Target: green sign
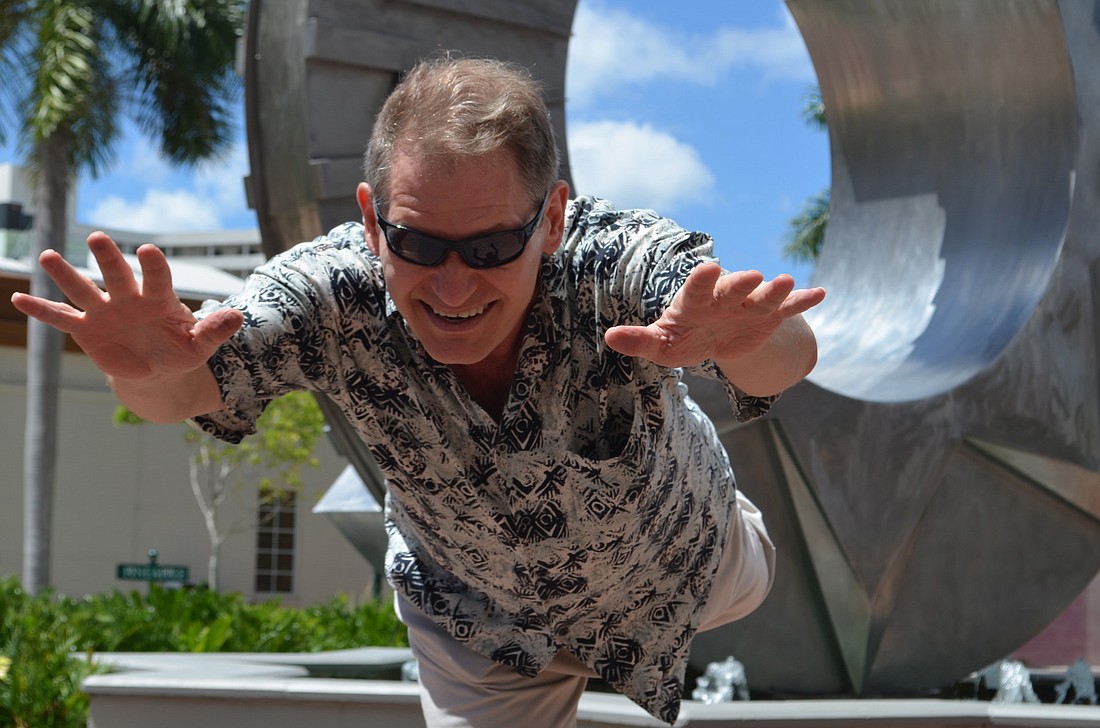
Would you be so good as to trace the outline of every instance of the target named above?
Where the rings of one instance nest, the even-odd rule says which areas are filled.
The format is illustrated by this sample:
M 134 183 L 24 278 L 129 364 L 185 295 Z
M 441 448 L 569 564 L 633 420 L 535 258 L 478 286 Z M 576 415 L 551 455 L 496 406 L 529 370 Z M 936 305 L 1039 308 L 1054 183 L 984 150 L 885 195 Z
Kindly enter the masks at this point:
M 189 570 L 187 566 L 168 565 L 158 565 L 157 560 L 157 553 L 154 549 L 149 551 L 150 562 L 146 564 L 128 563 L 118 564 L 117 569 L 117 578 L 121 580 L 134 580 L 156 582 L 186 582 L 189 575 Z

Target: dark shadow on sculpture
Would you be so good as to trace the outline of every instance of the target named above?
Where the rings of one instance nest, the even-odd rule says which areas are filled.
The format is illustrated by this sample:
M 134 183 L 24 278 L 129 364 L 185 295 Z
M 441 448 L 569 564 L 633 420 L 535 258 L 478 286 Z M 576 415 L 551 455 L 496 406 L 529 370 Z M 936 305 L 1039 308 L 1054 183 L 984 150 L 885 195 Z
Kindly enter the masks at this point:
M 1096 367 L 1100 232 L 1098 122 L 1100 118 L 1100 3 L 1083 0 L 788 0 L 818 72 L 828 114 L 833 163 L 831 224 L 815 282 L 831 290 L 826 303 L 810 317 L 821 342 L 821 361 L 811 379 L 788 392 L 767 419 L 739 428 L 731 422 L 722 395 L 695 381 L 691 390 L 721 428 L 741 486 L 764 510 L 780 556 L 776 586 L 763 607 L 745 620 L 699 637 L 692 660 L 697 669 L 732 654 L 745 665 L 753 690 L 781 694 L 912 694 L 939 687 L 1008 654 L 1040 630 L 1080 592 L 1100 567 L 1100 397 Z M 269 255 L 359 215 L 352 195 L 372 117 L 401 70 L 441 47 L 517 60 L 533 69 L 546 85 L 560 140 L 564 141 L 564 69 L 575 0 L 364 2 L 252 0 L 246 61 L 247 113 L 252 174 L 249 189 Z M 352 431 L 330 407 L 334 439 L 380 502 L 382 478 Z

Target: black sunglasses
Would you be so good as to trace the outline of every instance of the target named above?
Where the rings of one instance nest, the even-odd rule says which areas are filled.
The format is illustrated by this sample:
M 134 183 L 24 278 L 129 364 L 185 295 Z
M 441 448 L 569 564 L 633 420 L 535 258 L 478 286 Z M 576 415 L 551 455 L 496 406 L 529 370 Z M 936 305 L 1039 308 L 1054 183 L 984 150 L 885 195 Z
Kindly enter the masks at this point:
M 543 218 L 549 197 L 549 191 L 544 197 L 537 214 L 520 229 L 489 233 L 460 240 L 451 240 L 430 235 L 402 225 L 389 222 L 381 215 L 376 201 L 373 206 L 376 218 L 390 251 L 405 261 L 422 266 L 435 266 L 441 264 L 450 251 L 458 252 L 468 266 L 481 269 L 500 266 L 508 263 L 520 256 Z

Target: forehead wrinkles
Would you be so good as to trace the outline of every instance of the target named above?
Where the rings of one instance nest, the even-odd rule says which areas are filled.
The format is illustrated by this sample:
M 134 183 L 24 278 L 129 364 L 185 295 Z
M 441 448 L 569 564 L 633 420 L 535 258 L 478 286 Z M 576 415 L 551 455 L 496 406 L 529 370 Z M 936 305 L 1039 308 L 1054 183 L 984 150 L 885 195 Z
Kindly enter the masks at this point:
M 403 150 L 395 159 L 391 185 L 391 195 L 382 212 L 389 220 L 444 238 L 459 239 L 478 234 L 514 229 L 527 223 L 532 211 L 518 182 L 515 164 L 507 154 L 495 154 L 482 157 L 430 159 Z

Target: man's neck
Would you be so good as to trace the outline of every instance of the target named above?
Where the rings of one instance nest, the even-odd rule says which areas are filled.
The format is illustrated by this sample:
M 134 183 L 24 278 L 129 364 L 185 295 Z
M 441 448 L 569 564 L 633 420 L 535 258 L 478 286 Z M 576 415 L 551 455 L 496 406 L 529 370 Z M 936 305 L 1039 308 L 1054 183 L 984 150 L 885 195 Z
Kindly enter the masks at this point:
M 474 364 L 465 365 L 453 364 L 449 366 L 470 397 L 488 413 L 499 424 L 508 399 L 518 360 L 518 347 L 509 357 L 497 359 L 493 357 Z

